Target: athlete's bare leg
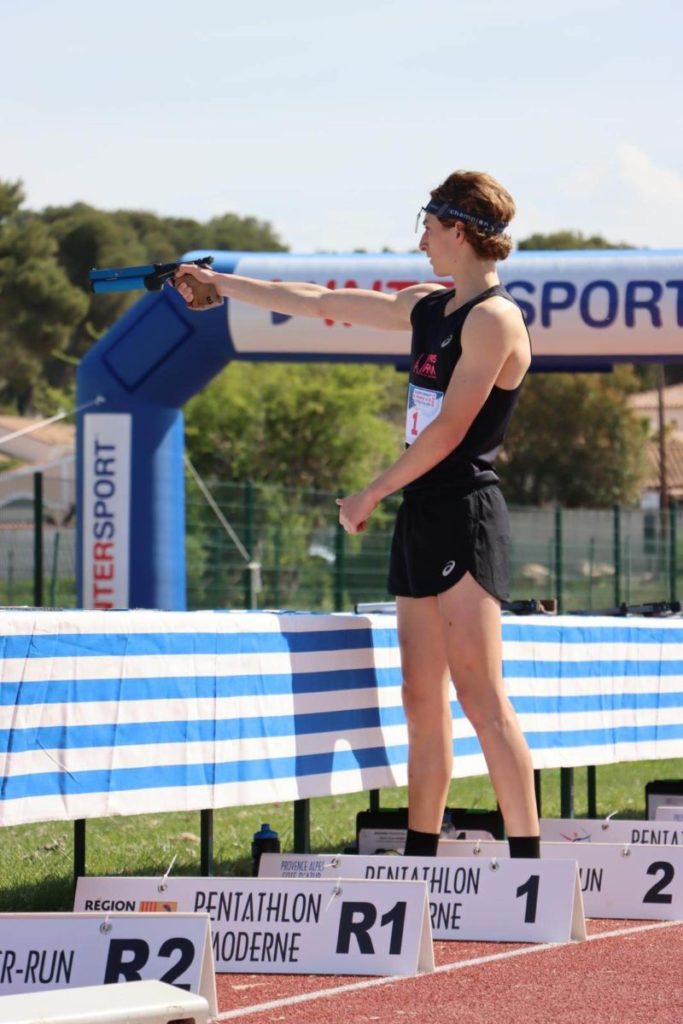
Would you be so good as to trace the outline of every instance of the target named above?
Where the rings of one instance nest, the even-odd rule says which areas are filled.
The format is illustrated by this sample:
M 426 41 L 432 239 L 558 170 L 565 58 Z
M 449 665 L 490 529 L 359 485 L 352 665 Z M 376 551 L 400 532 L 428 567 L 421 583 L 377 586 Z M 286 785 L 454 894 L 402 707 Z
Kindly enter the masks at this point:
M 468 574 L 460 582 L 439 596 L 419 599 L 397 597 L 397 616 L 403 675 L 403 698 L 409 737 L 408 790 L 410 828 L 421 832 L 439 833 L 452 772 L 452 719 L 450 707 L 450 678 L 454 681 L 461 706 L 477 733 L 508 833 L 511 837 L 539 835 L 531 758 L 512 705 L 505 692 L 502 674 L 502 647 L 499 603 Z
M 398 597 L 396 602 L 403 680 L 403 700 L 409 735 L 408 785 L 409 827 L 419 832 L 436 834 L 440 832 L 452 771 L 452 719 L 450 707 L 451 687 L 443 626 L 437 597 L 418 598 Z
M 448 663 L 461 707 L 477 733 L 509 836 L 537 836 L 539 832 L 530 753 L 513 708 L 505 692 L 502 674 L 502 647 L 500 606 L 498 601 L 484 590 L 469 573 L 455 585 L 437 598 L 440 610 Z

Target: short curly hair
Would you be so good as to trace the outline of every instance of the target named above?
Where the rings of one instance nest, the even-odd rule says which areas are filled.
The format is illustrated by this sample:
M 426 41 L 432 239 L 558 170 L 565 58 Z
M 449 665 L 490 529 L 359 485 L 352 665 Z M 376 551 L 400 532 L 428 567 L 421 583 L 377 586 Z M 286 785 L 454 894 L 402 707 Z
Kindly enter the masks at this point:
M 516 208 L 512 195 L 494 178 L 485 172 L 460 170 L 454 172 L 440 185 L 430 192 L 432 199 L 458 207 L 465 213 L 473 214 L 493 223 L 509 223 L 515 215 Z M 461 221 L 465 236 L 479 258 L 498 261 L 507 258 L 514 246 L 510 234 L 494 234 L 471 221 Z M 439 217 L 440 222 L 446 226 L 453 226 L 458 220 Z

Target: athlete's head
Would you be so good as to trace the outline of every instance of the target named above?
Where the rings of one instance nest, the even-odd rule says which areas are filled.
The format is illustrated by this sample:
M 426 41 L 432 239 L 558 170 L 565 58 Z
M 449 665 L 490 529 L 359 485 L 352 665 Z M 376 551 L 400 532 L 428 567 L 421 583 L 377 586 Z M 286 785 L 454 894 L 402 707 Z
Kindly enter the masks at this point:
M 516 211 L 514 200 L 508 191 L 495 179 L 485 172 L 471 171 L 456 171 L 430 193 L 431 200 L 424 209 L 435 216 L 444 227 L 452 227 L 459 223 L 476 256 L 481 259 L 497 261 L 505 259 L 512 251 L 512 238 L 504 232 Z

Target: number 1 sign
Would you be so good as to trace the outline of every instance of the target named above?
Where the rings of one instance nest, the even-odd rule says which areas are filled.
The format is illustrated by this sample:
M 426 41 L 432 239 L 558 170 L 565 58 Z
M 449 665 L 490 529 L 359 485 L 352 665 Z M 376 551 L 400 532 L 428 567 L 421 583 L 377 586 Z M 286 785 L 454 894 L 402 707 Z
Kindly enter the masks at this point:
M 432 933 L 435 939 L 547 942 L 562 942 L 586 937 L 585 924 L 577 864 L 570 860 L 547 861 L 520 859 L 438 857 L 434 858 L 354 855 L 310 858 L 306 861 L 291 855 L 263 854 L 259 871 L 265 876 L 290 877 L 300 871 L 299 877 L 364 879 L 368 881 L 425 881 L 428 887 Z

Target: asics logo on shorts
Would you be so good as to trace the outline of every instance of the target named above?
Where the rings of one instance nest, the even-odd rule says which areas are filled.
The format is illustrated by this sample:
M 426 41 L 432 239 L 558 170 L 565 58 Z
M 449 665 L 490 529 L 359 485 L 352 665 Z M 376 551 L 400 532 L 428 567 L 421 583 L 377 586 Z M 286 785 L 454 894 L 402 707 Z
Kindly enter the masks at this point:
M 454 570 L 456 563 L 452 560 L 445 564 L 442 570 L 442 576 L 448 576 Z

